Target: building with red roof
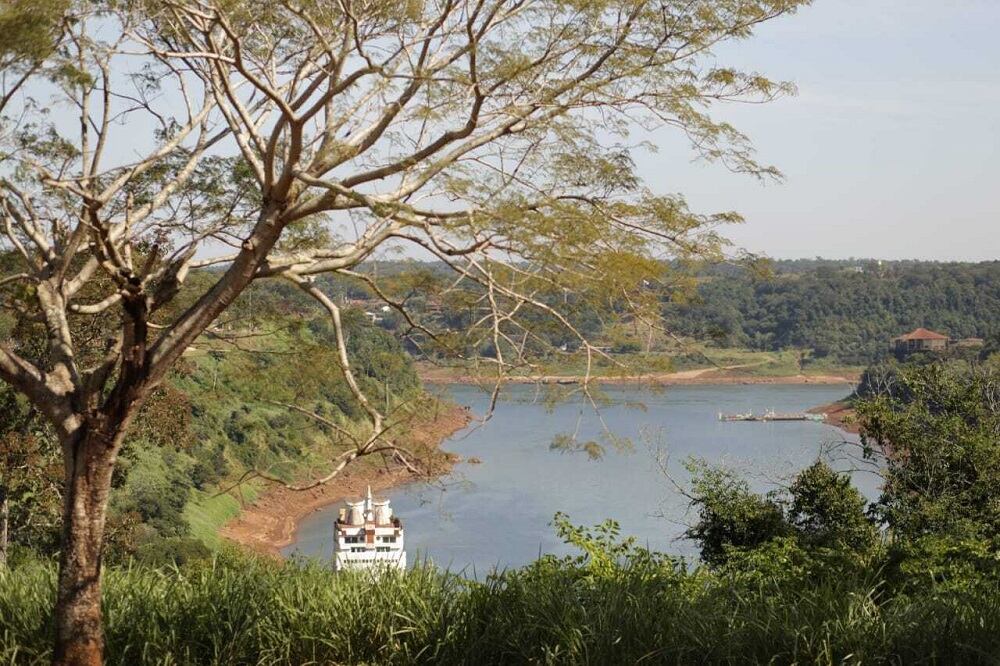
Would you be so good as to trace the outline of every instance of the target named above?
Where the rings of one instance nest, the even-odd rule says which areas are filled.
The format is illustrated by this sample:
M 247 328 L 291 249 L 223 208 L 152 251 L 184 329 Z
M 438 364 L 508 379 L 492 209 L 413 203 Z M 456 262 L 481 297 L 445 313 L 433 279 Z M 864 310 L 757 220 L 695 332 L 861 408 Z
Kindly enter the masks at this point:
M 905 354 L 922 351 L 938 351 L 946 349 L 951 339 L 946 335 L 922 327 L 892 339 L 892 343 L 896 352 Z

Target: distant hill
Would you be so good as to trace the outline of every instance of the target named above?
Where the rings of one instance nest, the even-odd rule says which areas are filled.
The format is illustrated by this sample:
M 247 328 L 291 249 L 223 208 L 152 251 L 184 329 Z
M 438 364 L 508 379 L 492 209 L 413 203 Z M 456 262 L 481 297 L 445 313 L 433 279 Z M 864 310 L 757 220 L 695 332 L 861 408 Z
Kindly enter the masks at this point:
M 918 327 L 926 327 L 956 338 L 973 337 L 993 339 L 1000 335 L 1000 261 L 975 263 L 904 260 L 889 261 L 872 258 L 817 259 L 773 259 L 755 264 L 753 269 L 741 264 L 717 264 L 701 269 L 695 298 L 683 303 L 674 303 L 669 294 L 663 294 L 664 314 L 672 332 L 718 346 L 773 352 L 789 349 L 811 349 L 813 359 L 848 365 L 865 365 L 887 355 L 891 338 Z M 370 262 L 363 270 L 383 280 L 416 270 L 446 282 L 450 275 L 441 263 L 408 260 Z M 570 315 L 577 327 L 596 341 L 612 338 L 608 313 L 579 307 Z M 373 296 L 364 284 L 328 277 L 323 288 L 344 298 L 367 299 Z M 462 330 L 461 313 L 443 301 L 437 308 L 437 326 Z M 538 331 L 555 347 L 573 340 L 554 331 Z M 423 316 L 426 305 L 419 288 L 408 304 Z M 401 323 L 393 314 L 379 325 L 391 330 Z
M 740 346 L 771 351 L 787 348 L 812 348 L 816 356 L 854 364 L 868 363 L 884 355 L 892 337 L 922 325 L 954 337 L 995 337 L 1000 331 L 1000 262 L 956 263 L 913 261 L 841 260 L 808 259 L 772 261 L 772 275 L 766 278 L 735 267 L 719 267 L 707 271 L 700 282 L 697 296 L 691 303 L 664 307 L 670 325 L 679 333 L 713 341 L 724 346 Z

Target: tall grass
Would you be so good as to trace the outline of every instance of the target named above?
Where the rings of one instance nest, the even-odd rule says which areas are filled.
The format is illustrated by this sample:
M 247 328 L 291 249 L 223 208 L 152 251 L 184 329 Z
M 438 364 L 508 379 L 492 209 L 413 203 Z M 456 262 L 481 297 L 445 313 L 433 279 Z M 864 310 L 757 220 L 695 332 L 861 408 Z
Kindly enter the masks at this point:
M 176 569 L 123 568 L 106 571 L 104 603 L 109 664 L 547 664 L 836 663 L 996 663 L 1000 652 L 1000 590 L 991 587 L 954 589 L 932 586 L 918 595 L 888 594 L 874 575 L 765 580 L 685 569 L 674 563 L 642 558 L 601 573 L 575 562 L 546 558 L 524 569 L 472 581 L 424 566 L 403 574 L 337 575 L 313 563 L 284 563 L 226 552 L 213 560 Z M 30 562 L 0 574 L 0 663 L 30 664 L 47 662 L 55 579 L 52 565 Z

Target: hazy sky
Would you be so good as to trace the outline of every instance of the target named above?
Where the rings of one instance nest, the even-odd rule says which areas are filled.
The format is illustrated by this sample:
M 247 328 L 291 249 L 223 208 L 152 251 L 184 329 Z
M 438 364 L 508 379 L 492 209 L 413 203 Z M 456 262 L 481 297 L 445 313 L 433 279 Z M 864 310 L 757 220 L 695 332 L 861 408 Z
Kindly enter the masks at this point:
M 695 159 L 685 139 L 670 129 L 632 138 L 658 144 L 658 153 L 637 155 L 641 173 L 656 191 L 682 193 L 696 212 L 739 211 L 748 223 L 723 231 L 737 246 L 779 258 L 823 256 L 833 258 L 860 257 L 977 260 L 1000 260 L 1000 0 L 814 0 L 813 6 L 761 26 L 751 40 L 728 44 L 717 53 L 719 63 L 794 83 L 800 94 L 765 105 L 732 104 L 716 107 L 715 116 L 730 121 L 752 138 L 761 162 L 777 166 L 787 176 L 783 182 L 766 184 Z
M 643 175 L 659 191 L 684 193 L 692 207 L 703 212 L 734 209 L 746 215 L 747 224 L 729 228 L 727 235 L 742 247 L 776 257 L 876 257 L 979 260 L 1000 260 L 1000 0 L 817 0 L 798 14 L 766 24 L 751 41 L 738 43 L 719 52 L 721 62 L 796 83 L 800 94 L 768 105 L 728 105 L 720 114 L 752 137 L 761 161 L 778 166 L 786 176 L 784 183 L 763 185 L 747 177 L 730 174 L 720 166 L 693 163 L 683 141 L 666 130 L 651 137 L 661 150 L 639 159 Z

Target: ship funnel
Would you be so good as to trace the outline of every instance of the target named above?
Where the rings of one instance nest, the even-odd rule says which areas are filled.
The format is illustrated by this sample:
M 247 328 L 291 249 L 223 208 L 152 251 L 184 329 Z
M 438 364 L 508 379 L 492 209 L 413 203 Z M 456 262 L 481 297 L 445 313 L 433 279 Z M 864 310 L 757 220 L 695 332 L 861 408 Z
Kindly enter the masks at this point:
M 364 504 L 364 516 L 365 522 L 377 522 L 376 519 L 373 502 L 371 487 L 370 484 L 367 488 L 366 498 Z
M 348 502 L 349 514 L 349 524 L 354 525 L 360 525 L 364 523 L 364 501 L 359 501 L 357 502 Z
M 375 522 L 381 525 L 385 525 L 390 523 L 392 518 L 392 511 L 389 505 L 389 500 L 383 500 L 374 502 Z

